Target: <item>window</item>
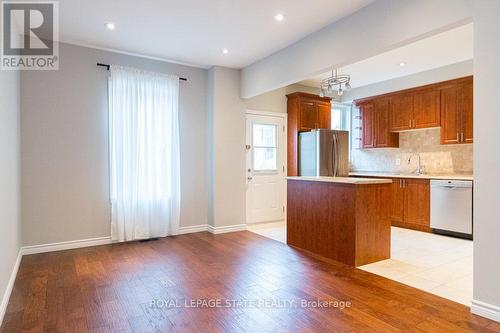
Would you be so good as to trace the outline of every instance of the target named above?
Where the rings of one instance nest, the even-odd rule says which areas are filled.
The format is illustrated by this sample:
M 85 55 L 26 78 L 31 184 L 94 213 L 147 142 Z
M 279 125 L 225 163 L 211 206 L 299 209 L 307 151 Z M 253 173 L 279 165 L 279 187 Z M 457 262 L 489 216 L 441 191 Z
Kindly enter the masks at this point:
M 331 122 L 331 128 L 337 130 L 350 130 L 350 123 L 351 105 L 345 104 L 335 103 L 332 105 Z
M 252 133 L 253 131 L 253 170 L 257 172 L 261 171 L 262 172 L 269 171 L 273 172 L 277 171 L 277 125 L 261 124 L 253 124 Z

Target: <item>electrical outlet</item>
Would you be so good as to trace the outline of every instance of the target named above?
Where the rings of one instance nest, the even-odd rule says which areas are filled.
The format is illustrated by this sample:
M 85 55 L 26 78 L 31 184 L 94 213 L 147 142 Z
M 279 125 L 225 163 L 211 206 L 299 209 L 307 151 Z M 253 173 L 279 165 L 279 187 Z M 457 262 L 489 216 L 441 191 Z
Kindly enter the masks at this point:
M 401 165 L 401 159 L 400 158 L 396 158 L 395 163 L 398 167 L 399 166 Z

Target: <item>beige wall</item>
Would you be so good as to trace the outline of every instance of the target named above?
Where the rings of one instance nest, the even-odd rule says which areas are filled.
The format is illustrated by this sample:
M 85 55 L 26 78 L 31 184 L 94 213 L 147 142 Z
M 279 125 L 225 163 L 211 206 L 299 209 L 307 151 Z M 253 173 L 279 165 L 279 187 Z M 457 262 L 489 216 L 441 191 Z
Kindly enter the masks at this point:
M 278 89 L 247 99 L 243 99 L 247 110 L 252 110 L 274 112 L 287 113 L 287 99 L 286 95 L 296 92 L 304 92 L 314 94 L 319 94 L 319 88 L 311 87 L 298 84 L 294 84 Z
M 110 215 L 108 161 L 107 102 L 107 71 L 96 66 L 97 62 L 122 65 L 178 75 L 189 79 L 180 83 L 181 189 L 181 227 L 207 224 L 207 152 L 205 144 L 207 135 L 207 70 L 65 44 L 60 44 L 60 69 L 56 71 L 24 71 L 21 76 L 22 94 L 22 195 L 23 245 L 31 245 L 110 236 Z
M 21 241 L 20 198 L 20 74 L 16 71 L 0 71 L 0 323 L 8 300 L 3 298 L 20 249 Z
M 413 172 L 417 167 L 417 160 L 416 156 L 412 157 L 411 164 L 406 163 L 411 155 L 418 153 L 421 157 L 421 162 L 425 169 L 425 173 L 450 174 L 456 173 L 465 174 L 472 174 L 473 163 L 472 158 L 473 148 L 473 144 L 447 145 L 440 145 L 440 128 L 435 129 L 430 129 L 404 132 L 400 133 L 400 148 L 353 149 L 351 152 L 351 164 L 353 170 L 364 171 L 407 172 Z M 399 158 L 400 166 L 396 163 Z
M 209 72 L 209 103 L 208 107 L 210 128 L 208 132 L 208 140 L 211 150 L 209 173 L 209 193 L 210 199 L 208 204 L 209 210 L 209 223 L 215 227 L 246 224 L 245 209 L 245 197 L 246 193 L 245 176 L 245 105 L 239 96 L 239 90 L 240 74 L 239 70 L 218 67 L 214 67 Z

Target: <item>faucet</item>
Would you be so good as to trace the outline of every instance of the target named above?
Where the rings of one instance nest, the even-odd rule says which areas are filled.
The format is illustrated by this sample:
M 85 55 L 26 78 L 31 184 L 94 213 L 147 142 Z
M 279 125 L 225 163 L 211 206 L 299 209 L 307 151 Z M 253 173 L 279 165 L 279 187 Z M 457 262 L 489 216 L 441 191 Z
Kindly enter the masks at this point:
M 418 160 L 418 165 L 415 171 L 413 172 L 417 175 L 422 175 L 424 172 L 424 168 L 421 164 L 421 157 L 419 153 L 412 153 L 408 159 L 408 164 L 410 164 L 413 156 L 417 156 Z

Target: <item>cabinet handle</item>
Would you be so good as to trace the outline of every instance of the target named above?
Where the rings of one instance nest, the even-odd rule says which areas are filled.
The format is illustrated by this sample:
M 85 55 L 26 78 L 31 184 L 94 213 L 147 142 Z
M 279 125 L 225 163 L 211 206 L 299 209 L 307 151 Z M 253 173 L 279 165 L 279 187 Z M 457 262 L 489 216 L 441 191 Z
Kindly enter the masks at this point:
M 402 187 L 402 179 L 399 180 L 400 186 L 401 189 Z
M 406 188 L 406 181 L 407 180 L 403 179 L 403 188 Z
M 410 118 L 409 123 L 409 128 L 413 127 L 412 126 L 412 121 Z
M 457 132 L 457 136 L 456 141 L 459 142 L 460 142 L 459 132 Z
M 461 136 L 461 142 L 464 142 L 464 134 L 462 131 Z

